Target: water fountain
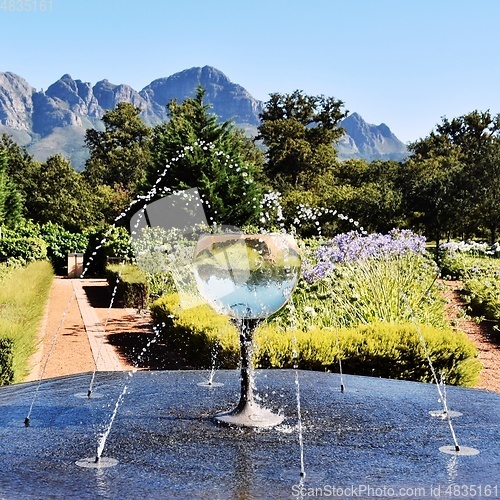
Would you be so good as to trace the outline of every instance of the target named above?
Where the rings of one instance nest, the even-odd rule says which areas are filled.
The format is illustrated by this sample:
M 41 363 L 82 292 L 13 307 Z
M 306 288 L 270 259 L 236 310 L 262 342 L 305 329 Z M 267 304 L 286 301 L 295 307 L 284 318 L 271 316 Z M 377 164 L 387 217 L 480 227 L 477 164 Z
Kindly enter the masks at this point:
M 96 437 L 104 431 L 120 394 L 124 376 L 119 372 L 98 373 L 97 388 L 102 398 L 76 398 L 73 394 L 88 384 L 89 374 L 46 380 L 41 386 L 29 427 L 24 426 L 23 419 L 35 385 L 31 383 L 4 387 L 0 391 L 0 498 L 10 500 L 21 498 L 125 498 L 137 495 L 149 498 L 293 498 L 293 488 L 300 484 L 300 451 L 297 438 L 296 389 L 294 370 L 256 370 L 257 387 L 264 407 L 279 409 L 285 420 L 269 430 L 214 425 L 213 416 L 232 402 L 241 389 L 235 370 L 221 370 L 216 376 L 224 385 L 214 390 L 199 387 L 200 373 L 195 371 L 139 371 L 129 380 L 127 393 L 115 418 L 101 464 L 96 468 L 78 467 L 74 462 L 95 456 Z M 433 418 L 427 412 L 435 406 L 437 398 L 432 384 L 345 375 L 346 392 L 339 392 L 339 374 L 300 371 L 301 405 L 307 488 L 364 486 L 399 489 L 403 487 L 426 488 L 440 488 L 443 496 L 446 489 L 458 485 L 489 486 L 490 496 L 494 497 L 500 460 L 498 448 L 500 397 L 495 393 L 450 386 L 447 390 L 448 398 L 463 415 L 454 421 L 457 433 L 463 442 L 481 451 L 477 456 L 448 455 L 439 452 L 438 447 L 452 444 L 447 423 Z M 110 459 L 118 462 L 114 467 L 106 467 Z M 424 498 L 415 493 L 411 498 Z
M 290 297 L 299 277 L 301 262 L 297 245 L 290 235 L 282 233 L 246 235 L 242 233 L 225 233 L 200 237 L 195 251 L 194 270 L 200 292 L 218 312 L 230 316 L 239 330 L 241 355 L 241 385 L 240 400 L 236 408 L 229 412 L 220 414 L 215 417 L 217 422 L 246 427 L 267 427 L 276 425 L 282 422 L 283 416 L 275 414 L 271 411 L 258 405 L 253 395 L 254 373 L 252 358 L 253 354 L 253 334 L 259 322 L 279 310 Z
M 356 496 L 363 499 L 384 496 L 415 498 L 434 496 L 471 496 L 472 487 L 483 496 L 499 497 L 495 471 L 500 469 L 498 446 L 500 398 L 498 394 L 450 386 L 444 395 L 462 415 L 456 422 L 456 429 L 481 454 L 465 456 L 454 448 L 449 455 L 438 452 L 451 443 L 447 419 L 433 419 L 428 412 L 436 403 L 435 387 L 430 384 L 316 372 L 300 372 L 300 394 L 297 370 L 253 370 L 251 365 L 252 333 L 258 322 L 282 306 L 293 290 L 299 261 L 295 246 L 282 235 L 213 234 L 200 238 L 200 232 L 183 231 L 185 248 L 196 249 L 194 284 L 219 312 L 231 316 L 239 328 L 242 340 L 241 382 L 232 370 L 218 370 L 218 389 L 209 391 L 199 383 L 198 371 L 144 371 L 129 375 L 99 372 L 96 381 L 100 398 L 75 398 L 76 393 L 88 384 L 89 373 L 0 388 L 0 498 L 123 498 L 139 495 L 148 498 L 291 498 L 307 496 Z M 180 272 L 176 279 L 186 287 L 185 303 L 188 307 L 193 284 Z M 154 209 L 137 218 L 135 230 L 144 227 L 146 218 L 154 223 Z M 272 284 L 264 301 L 258 287 L 262 280 Z M 239 393 L 240 401 L 236 408 L 219 413 Z M 230 293 L 221 290 L 220 282 L 229 279 Z M 23 417 L 30 406 L 30 426 L 24 426 Z M 258 402 L 253 390 L 254 375 L 258 386 Z M 214 425 L 214 415 L 219 422 L 235 425 L 224 426 Z M 37 405 L 32 405 L 34 391 L 37 395 Z M 106 441 L 106 457 L 101 457 Z M 296 431 L 300 431 L 300 448 Z

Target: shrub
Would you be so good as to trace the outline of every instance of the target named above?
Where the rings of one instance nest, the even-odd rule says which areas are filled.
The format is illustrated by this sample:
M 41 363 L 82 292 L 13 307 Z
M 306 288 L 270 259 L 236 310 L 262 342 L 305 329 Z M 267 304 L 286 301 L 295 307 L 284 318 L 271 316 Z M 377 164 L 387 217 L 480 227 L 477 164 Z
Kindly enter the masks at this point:
M 196 366 L 200 368 L 206 368 L 211 366 L 211 360 L 215 349 L 217 353 L 217 363 L 219 367 L 230 368 L 236 367 L 239 359 L 239 337 L 236 327 L 230 323 L 227 317 L 217 314 L 206 304 L 188 309 L 181 309 L 178 293 L 165 295 L 151 304 L 151 310 L 153 321 L 163 333 L 163 340 L 171 347 L 177 350 L 181 356 L 185 356 Z
M 441 262 L 442 272 L 444 276 L 462 280 L 463 286 L 463 297 L 469 303 L 470 313 L 476 316 L 483 316 L 490 320 L 500 322 L 500 259 L 493 257 L 499 253 L 489 253 L 483 252 L 483 256 L 478 256 L 477 245 L 472 245 L 473 250 L 467 250 L 471 245 L 450 244 L 444 248 L 443 258 Z M 496 248 L 498 244 L 487 247 Z
M 432 382 L 432 375 L 418 332 L 414 324 L 393 324 L 377 323 L 349 328 L 327 328 L 315 327 L 306 331 L 283 328 L 271 321 L 263 324 L 256 330 L 254 359 L 256 366 L 264 368 L 289 368 L 295 365 L 302 369 L 337 371 L 339 357 L 346 373 Z M 235 368 L 239 359 L 239 347 L 238 332 L 226 317 L 219 315 L 206 305 L 185 309 L 180 308 L 177 294 L 169 294 L 154 302 L 151 307 L 152 317 L 163 333 L 163 340 L 196 366 L 206 368 L 210 366 L 213 352 L 217 352 L 217 366 L 224 368 Z M 481 367 L 475 347 L 463 334 L 430 326 L 421 326 L 421 331 L 435 369 L 444 372 L 450 384 L 471 386 L 475 384 Z
M 500 322 L 500 268 L 496 271 L 484 271 L 464 280 L 464 290 L 466 298 L 469 302 L 473 314 L 479 316 L 483 316 L 488 319 L 493 321 Z
M 439 264 L 441 271 L 441 275 L 445 278 L 459 280 L 467 277 L 471 271 L 483 269 L 497 269 L 499 265 L 498 260 L 494 257 L 500 257 L 500 243 L 496 243 L 492 245 L 481 243 L 450 242 L 441 244 L 439 248 Z
M 0 338 L 0 386 L 9 384 L 13 382 L 14 378 L 14 341 L 9 338 Z
M 38 237 L 8 237 L 0 239 L 0 258 L 7 259 L 9 258 L 22 259 L 27 262 L 38 260 L 42 260 L 47 258 L 47 245 L 45 241 Z
M 375 234 L 364 236 L 355 231 L 338 235 L 317 248 L 308 245 L 303 249 L 304 261 L 304 279 L 301 279 L 293 295 L 293 300 L 300 326 L 304 329 L 314 326 L 323 327 L 346 327 L 376 322 L 393 323 L 410 323 L 414 316 L 421 323 L 440 327 L 446 325 L 443 298 L 434 285 L 439 272 L 434 262 L 425 251 L 425 242 L 423 238 L 409 231 L 392 231 L 385 235 Z M 289 314 L 283 311 L 278 315 L 286 324 L 290 322 Z
M 408 254 L 381 258 L 372 257 L 358 262 L 339 263 L 323 277 L 313 282 L 301 279 L 292 297 L 292 302 L 296 310 L 296 317 L 300 327 L 306 329 L 312 326 L 325 327 L 347 327 L 376 322 L 393 323 L 407 323 L 412 321 L 414 316 L 420 323 L 442 327 L 446 325 L 444 301 L 435 284 L 437 272 L 434 262 L 425 255 L 412 254 Z M 284 309 L 277 315 L 276 320 L 289 324 L 291 320 L 288 310 Z
M 130 261 L 133 255 L 130 243 L 130 236 L 127 230 L 123 227 L 110 226 L 89 234 L 89 242 L 84 259 L 87 267 L 87 276 L 91 275 L 96 276 L 105 276 L 108 259 L 110 257 L 115 258 L 123 262 Z
M 48 296 L 53 277 L 53 271 L 49 262 L 45 261 L 32 262 L 23 268 L 14 268 L 4 277 L 0 291 L 0 338 L 7 339 L 12 342 L 12 355 L 4 355 L 4 359 L 11 365 L 13 375 L 9 375 L 10 381 L 18 382 L 22 380 L 28 369 L 28 358 L 35 350 L 35 341 L 39 325 Z M 10 373 L 10 368 L 3 366 L 1 370 L 4 373 Z
M 429 382 L 433 382 L 433 376 L 417 329 L 414 324 L 405 324 L 397 325 L 381 323 L 376 323 L 352 328 L 330 329 L 315 328 L 306 332 L 302 331 L 292 332 L 276 328 L 271 325 L 261 329 L 257 337 L 259 365 L 266 368 L 291 367 L 296 363 L 299 368 L 308 369 L 334 371 L 338 371 L 338 359 L 342 360 L 343 369 L 346 373 Z M 419 326 L 433 365 L 436 371 L 445 373 L 449 384 L 471 386 L 476 383 L 481 366 L 477 358 L 475 346 L 462 334 L 429 326 Z M 297 360 L 293 355 L 294 348 L 297 353 Z
M 111 264 L 106 267 L 106 278 L 109 285 L 113 290 L 116 285 L 116 300 L 124 307 L 131 307 L 139 309 L 144 309 L 148 303 L 149 293 L 146 277 L 142 271 L 137 266 L 129 264 Z
M 89 241 L 86 235 L 79 233 L 73 233 L 54 223 L 45 223 L 40 230 L 40 236 L 46 243 L 48 247 L 47 254 L 57 274 L 67 274 L 67 254 L 76 252 L 83 253 L 86 251 Z
M 88 237 L 83 234 L 70 232 L 60 225 L 51 222 L 41 225 L 29 220 L 24 219 L 13 228 L 4 230 L 5 238 L 24 239 L 30 240 L 34 238 L 38 242 L 43 241 L 42 245 L 45 250 L 42 257 L 37 256 L 37 259 L 49 258 L 56 272 L 61 274 L 65 274 L 67 267 L 67 254 L 73 252 L 84 253 L 88 245 Z M 25 259 L 25 261 L 36 260 L 36 259 Z

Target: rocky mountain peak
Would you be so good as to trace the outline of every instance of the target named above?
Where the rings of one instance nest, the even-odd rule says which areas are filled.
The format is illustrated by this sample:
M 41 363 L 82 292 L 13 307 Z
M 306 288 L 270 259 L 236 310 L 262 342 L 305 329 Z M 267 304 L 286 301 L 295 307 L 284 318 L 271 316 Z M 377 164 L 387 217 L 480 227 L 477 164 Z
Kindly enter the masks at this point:
M 262 112 L 262 103 L 254 99 L 243 87 L 230 81 L 224 73 L 210 66 L 186 69 L 169 77 L 154 80 L 139 93 L 155 106 L 158 114 L 163 115 L 166 105 L 172 98 L 181 101 L 189 97 L 194 97 L 197 87 L 201 84 L 206 92 L 205 97 L 212 107 L 211 111 L 224 121 L 232 119 L 236 122 L 257 126 L 260 121 L 258 114 Z
M 399 160 L 407 155 L 406 146 L 394 135 L 386 124 L 375 125 L 367 123 L 358 113 L 354 112 L 341 121 L 341 125 L 344 129 L 346 134 L 342 139 L 341 143 L 344 147 L 344 151 L 340 151 L 340 158 L 357 157 L 364 158 L 370 160 L 377 158 Z
M 96 83 L 93 88 L 93 93 L 102 111 L 114 109 L 119 102 L 130 102 L 135 106 L 140 107 L 147 116 L 149 105 L 141 95 L 131 87 L 125 84 L 114 84 L 105 79 Z
M 250 135 L 255 135 L 264 103 L 253 98 L 245 88 L 233 82 L 219 70 L 209 65 L 201 67 L 194 67 L 153 81 L 139 92 L 125 84 L 114 84 L 105 78 L 93 85 L 65 74 L 44 91 L 38 92 L 19 76 L 11 72 L 0 73 L 0 132 L 6 132 L 15 137 L 23 136 L 23 142 L 39 161 L 60 152 L 69 157 L 77 169 L 82 168 L 87 154 L 83 139 L 87 128 L 102 128 L 102 117 L 106 110 L 114 109 L 119 102 L 130 102 L 142 110 L 141 115 L 146 124 L 153 125 L 166 121 L 168 117 L 166 105 L 172 98 L 180 102 L 189 97 L 194 97 L 197 87 L 201 84 L 205 90 L 205 100 L 211 107 L 210 111 L 222 121 L 231 120 Z M 407 154 L 406 148 L 385 124 L 375 125 L 366 123 L 358 113 L 352 113 L 341 122 L 346 132 L 339 146 L 339 158 L 360 157 L 370 160 L 375 158 L 400 159 Z
M 35 91 L 23 78 L 11 72 L 0 73 L 0 124 L 18 130 L 29 131 L 31 127 L 31 117 L 33 110 L 32 96 Z

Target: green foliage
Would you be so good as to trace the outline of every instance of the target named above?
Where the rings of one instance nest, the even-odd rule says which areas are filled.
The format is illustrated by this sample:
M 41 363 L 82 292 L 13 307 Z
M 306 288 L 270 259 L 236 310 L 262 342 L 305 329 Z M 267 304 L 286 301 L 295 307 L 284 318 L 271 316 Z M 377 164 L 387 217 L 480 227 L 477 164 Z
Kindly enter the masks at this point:
M 130 235 L 125 227 L 110 226 L 101 232 L 106 238 L 102 243 L 102 246 L 105 250 L 107 255 L 119 258 L 123 260 L 129 260 L 133 255 L 131 246 Z
M 41 224 L 50 222 L 58 224 L 71 231 L 81 231 L 86 228 L 101 223 L 101 217 L 96 208 L 97 203 L 94 194 L 81 174 L 77 173 L 68 161 L 59 154 L 51 157 L 32 173 L 32 180 L 36 183 L 36 187 L 25 200 L 26 216 Z
M 487 273 L 475 273 L 475 276 L 464 281 L 464 288 L 466 295 L 470 302 L 470 306 L 473 313 L 478 316 L 483 316 L 488 319 L 500 323 L 500 266 L 495 272 Z
M 0 247 L 8 243 L 1 243 L 6 240 L 26 240 L 26 242 L 32 241 L 34 246 L 40 245 L 40 250 L 36 252 L 36 259 L 48 258 L 51 262 L 54 268 L 57 273 L 64 273 L 67 262 L 67 253 L 78 252 L 83 253 L 87 249 L 89 238 L 84 234 L 77 232 L 70 232 L 60 225 L 52 222 L 47 223 L 42 225 L 31 220 L 23 219 L 13 228 L 4 230 L 5 239 L 0 239 Z M 35 258 L 25 256 L 17 251 L 9 256 L 22 258 L 28 261 Z M 29 243 L 22 243 L 25 246 Z
M 291 94 L 273 93 L 265 104 L 265 109 L 261 115 L 262 123 L 258 128 L 259 134 L 258 139 L 262 140 L 266 148 L 267 161 L 265 171 L 272 185 L 283 192 L 288 187 L 294 189 L 300 187 L 307 188 L 309 181 L 332 166 L 336 159 L 335 143 L 341 138 L 343 131 L 339 126 L 340 121 L 348 114 L 342 110 L 343 102 L 330 97 L 304 95 L 301 91 L 297 90 Z
M 116 290 L 116 301 L 124 307 L 128 307 L 140 309 L 144 309 L 148 303 L 149 297 L 149 291 L 146 277 L 138 267 L 130 264 L 116 264 L 106 266 L 106 278 L 112 290 Z
M 26 262 L 24 259 L 16 258 L 9 258 L 5 261 L 0 263 L 0 286 L 3 281 L 13 270 L 18 268 L 22 268 L 26 266 Z
M 7 259 L 9 258 L 20 259 L 26 262 L 29 262 L 37 260 L 42 260 L 47 258 L 47 245 L 45 241 L 38 237 L 22 237 L 20 238 L 7 237 L 3 238 L 0 238 L 0 258 Z
M 458 231 L 457 224 L 463 222 L 456 217 L 456 213 L 465 213 L 462 204 L 463 197 L 460 191 L 463 187 L 460 178 L 465 167 L 461 162 L 456 148 L 450 148 L 449 152 L 441 153 L 437 156 L 433 155 L 428 158 L 422 158 L 416 154 L 408 159 L 406 163 L 406 174 L 404 183 L 406 188 L 405 199 L 411 222 L 414 226 L 419 225 L 425 228 L 427 234 L 439 244 L 440 239 L 448 231 Z
M 23 204 L 32 194 L 38 190 L 38 186 L 34 177 L 40 166 L 27 151 L 26 148 L 20 146 L 13 141 L 11 137 L 6 134 L 2 134 L 0 141 L 0 150 L 7 160 L 6 165 L 6 171 L 7 175 L 12 182 L 21 196 Z M 25 210 L 22 215 L 26 216 Z
M 500 323 L 500 260 L 495 258 L 481 257 L 475 257 L 460 253 L 456 253 L 452 256 L 448 255 L 444 263 L 449 268 L 453 269 L 457 278 L 462 280 L 463 288 L 463 295 L 469 306 L 471 314 L 491 320 Z
M 68 253 L 83 253 L 86 251 L 89 241 L 86 235 L 79 233 L 73 233 L 65 229 L 61 226 L 52 222 L 49 222 L 40 227 L 40 236 L 46 243 L 48 247 L 48 257 L 54 267 L 56 272 L 63 273 L 67 265 L 67 257 Z
M 7 166 L 8 162 L 7 153 L 5 150 L 0 149 L 0 226 L 4 225 L 11 226 L 18 222 L 20 220 L 22 211 L 22 200 L 19 192 L 7 173 Z
M 500 114 L 493 118 L 489 112 L 474 111 L 465 115 L 449 120 L 445 118 L 428 137 L 410 144 L 409 148 L 412 154 L 405 163 L 406 175 L 405 185 L 406 189 L 407 210 L 414 212 L 412 218 L 414 224 L 422 224 L 438 243 L 442 235 L 451 236 L 478 234 L 478 223 L 490 232 L 491 241 L 495 241 L 496 235 L 500 227 Z
M 499 254 L 494 251 L 493 248 L 500 248 L 498 243 L 490 248 L 487 244 L 469 243 L 454 243 L 450 242 L 440 246 L 439 260 L 438 260 L 441 273 L 444 278 L 459 280 L 460 279 L 466 279 L 477 273 L 494 273 L 498 271 L 500 265 Z
M 290 368 L 296 365 L 302 369 L 337 371 L 339 358 L 347 373 L 432 382 L 432 376 L 417 328 L 412 324 L 393 325 L 384 323 L 375 323 L 354 328 L 326 328 L 314 327 L 308 330 L 294 329 L 289 325 L 281 326 L 271 321 L 262 325 L 256 330 L 254 360 L 256 366 L 264 368 Z M 236 368 L 239 357 L 239 342 L 237 330 L 227 318 L 216 313 L 206 305 L 181 310 L 177 295 L 171 293 L 153 303 L 151 308 L 153 319 L 163 333 L 163 340 L 196 366 L 206 368 L 211 366 L 213 353 L 217 352 L 217 365 L 222 368 Z M 450 384 L 473 386 L 476 382 L 480 367 L 475 346 L 462 334 L 429 326 L 419 326 L 436 371 L 444 373 Z
M 434 262 L 426 256 L 410 253 L 407 254 L 383 258 L 370 258 L 355 262 L 339 263 L 331 274 L 313 283 L 301 279 L 292 297 L 293 305 L 296 311 L 284 308 L 275 319 L 286 324 L 292 321 L 299 321 L 300 327 L 306 329 L 310 327 L 347 327 L 376 322 L 398 324 L 411 322 L 414 316 L 420 323 L 442 327 L 446 324 L 443 299 L 434 284 L 438 273 Z M 314 258 L 312 249 L 306 248 L 305 260 L 312 263 Z
M 326 328 L 314 328 L 310 330 L 292 332 L 275 327 L 262 328 L 256 339 L 258 347 L 258 365 L 264 368 L 293 367 L 295 363 L 299 368 L 332 371 L 338 371 L 338 359 L 342 360 L 343 369 L 346 373 L 429 382 L 433 382 L 432 374 L 421 341 L 419 333 L 414 324 L 399 324 L 374 323 L 353 328 L 330 329 Z M 481 368 L 474 345 L 462 334 L 445 329 L 439 329 L 429 326 L 419 326 L 434 367 L 437 372 L 443 372 L 448 382 L 454 385 L 473 386 L 477 381 L 477 377 Z M 294 348 L 298 355 L 294 356 Z
M 401 181 L 400 164 L 394 161 L 375 160 L 370 162 L 360 159 L 352 159 L 337 163 L 337 167 L 327 174 L 316 179 L 315 190 L 323 193 L 323 199 L 326 206 L 335 207 L 339 213 L 349 214 L 349 217 L 357 221 L 367 230 L 371 232 L 386 232 L 395 227 L 403 227 L 405 223 L 402 204 L 403 196 L 401 188 Z M 344 231 L 352 230 L 352 227 L 343 227 Z
M 207 368 L 211 367 L 212 353 L 217 351 L 217 365 L 222 368 L 236 368 L 239 359 L 238 334 L 236 327 L 229 323 L 227 318 L 216 313 L 207 304 L 188 309 L 181 309 L 178 294 L 168 294 L 153 302 L 150 309 L 154 323 L 160 325 L 159 329 L 163 332 L 162 341 L 178 351 L 180 355 L 186 356 L 193 365 L 202 368 Z
M 5 228 L 2 232 L 2 236 L 7 237 L 15 238 L 16 237 L 40 237 L 40 224 L 36 223 L 29 219 L 22 218 L 13 228 Z
M 500 323 L 500 259 L 486 256 L 477 256 L 478 251 L 484 250 L 485 245 L 459 243 L 455 244 L 442 245 L 439 262 L 442 276 L 446 279 L 461 280 L 462 284 L 461 295 L 468 305 L 469 313 L 474 316 L 487 319 L 495 322 L 494 328 L 498 330 Z M 493 247 L 499 248 L 498 244 Z
M 477 264 L 481 265 L 482 259 L 461 253 L 440 252 L 439 257 L 439 266 L 441 270 L 441 276 L 446 279 L 459 280 L 466 277 L 469 269 Z
M 13 366 L 14 362 L 14 341 L 9 338 L 0 338 L 0 386 L 9 384 L 13 382 L 14 378 L 14 370 Z
M 13 377 L 9 376 L 13 382 L 20 382 L 29 369 L 28 362 L 29 357 L 35 350 L 36 335 L 48 296 L 53 277 L 52 266 L 46 261 L 32 262 L 23 268 L 14 268 L 4 277 L 0 291 L 0 339 L 10 339 L 13 343 L 12 363 Z M 10 368 L 3 367 L 0 371 L 5 370 L 10 373 Z
M 122 261 L 129 261 L 133 255 L 128 231 L 124 227 L 106 226 L 98 230 L 88 234 L 89 242 L 84 260 L 88 265 L 87 275 L 104 276 L 108 258 L 112 258 Z
M 178 228 L 167 230 L 161 227 L 146 227 L 135 233 L 132 243 L 136 263 L 144 273 L 148 282 L 151 298 L 155 299 L 167 292 L 175 291 L 177 285 L 181 289 L 183 294 L 196 294 L 198 290 L 191 270 L 184 264 L 192 262 L 195 242 L 197 241 L 192 239 L 195 233 L 188 237 Z M 206 228 L 202 226 L 202 231 L 205 232 Z M 197 228 L 192 228 L 194 232 Z
M 119 102 L 115 109 L 107 111 L 102 118 L 105 128 L 104 132 L 89 128 L 86 133 L 85 142 L 90 152 L 90 156 L 86 163 L 84 175 L 90 184 L 94 186 L 101 184 L 113 187 L 120 186 L 131 193 L 135 191 L 138 185 L 143 181 L 149 159 L 149 150 L 148 143 L 151 129 L 142 122 L 140 115 L 141 109 L 128 102 Z
M 171 121 L 154 128 L 152 142 L 153 167 L 150 172 L 144 190 L 150 190 L 154 185 L 159 192 L 165 188 L 168 194 L 171 190 L 198 188 L 200 194 L 207 202 L 204 206 L 207 216 L 220 224 L 241 226 L 257 221 L 262 190 L 256 179 L 259 173 L 260 151 L 230 122 L 218 123 L 216 116 L 209 113 L 209 106 L 203 103 L 205 92 L 202 87 L 198 87 L 195 97 L 186 99 L 180 104 L 172 100 L 168 105 Z M 155 184 L 159 176 L 168 167 L 159 184 Z
M 176 287 L 172 277 L 171 273 L 167 272 L 154 273 L 144 272 L 144 273 L 148 287 L 149 295 L 149 302 L 153 301 L 161 297 L 166 294 L 175 293 Z
M 266 146 L 267 161 L 264 170 L 272 187 L 281 193 L 284 218 L 287 224 L 291 224 L 296 218 L 298 207 L 304 205 L 314 210 L 322 209 L 325 213 L 321 220 L 322 235 L 352 230 L 353 226 L 326 212 L 325 208 L 335 209 L 338 213 L 349 214 L 348 218 L 359 221 L 363 227 L 369 230 L 384 232 L 401 225 L 406 221 L 402 210 L 403 199 L 400 166 L 398 162 L 377 160 L 369 163 L 361 159 L 338 161 L 335 146 L 342 133 L 339 122 L 347 114 L 341 111 L 343 103 L 330 98 L 305 96 L 302 92 L 297 91 L 290 95 L 272 94 L 262 116 L 263 123 L 259 128 L 260 137 Z M 304 220 L 299 225 L 293 224 L 300 236 L 311 236 L 318 233 L 312 221 Z
M 22 217 L 41 223 L 51 222 L 59 224 L 70 230 L 82 230 L 89 226 L 99 224 L 102 218 L 96 193 L 92 191 L 83 177 L 75 171 L 69 162 L 59 154 L 54 155 L 41 164 L 35 161 L 28 153 L 25 148 L 21 148 L 11 140 L 9 136 L 3 135 L 0 141 L 0 157 L 4 157 L 5 171 L 12 189 L 8 203 L 11 213 L 17 214 L 22 210 Z M 16 214 L 15 224 L 19 223 L 19 218 Z

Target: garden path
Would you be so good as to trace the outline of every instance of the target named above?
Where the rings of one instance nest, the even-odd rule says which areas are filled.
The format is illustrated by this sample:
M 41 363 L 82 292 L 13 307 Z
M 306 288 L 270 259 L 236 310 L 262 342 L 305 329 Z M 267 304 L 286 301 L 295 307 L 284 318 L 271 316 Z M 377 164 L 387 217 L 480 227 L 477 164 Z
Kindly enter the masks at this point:
M 466 304 L 461 298 L 460 293 L 462 286 L 461 281 L 444 281 L 445 287 L 445 297 L 447 304 L 447 313 L 450 320 L 455 326 L 456 329 L 463 331 L 476 346 L 478 350 L 479 358 L 483 365 L 478 385 L 475 388 L 500 392 L 500 331 L 494 329 L 492 324 L 487 321 L 477 322 L 465 315 Z
M 97 371 L 130 370 L 136 367 L 140 369 L 183 369 L 191 367 L 160 343 L 154 343 L 147 351 L 145 355 L 139 356 L 144 348 L 154 336 L 150 319 L 147 313 L 138 313 L 135 309 L 122 307 L 115 303 L 110 307 L 111 291 L 105 279 L 72 279 L 57 277 L 53 281 L 45 314 L 39 331 L 38 350 L 30 359 L 31 370 L 25 381 L 39 380 L 43 373 L 42 379 L 93 371 L 97 360 Z

